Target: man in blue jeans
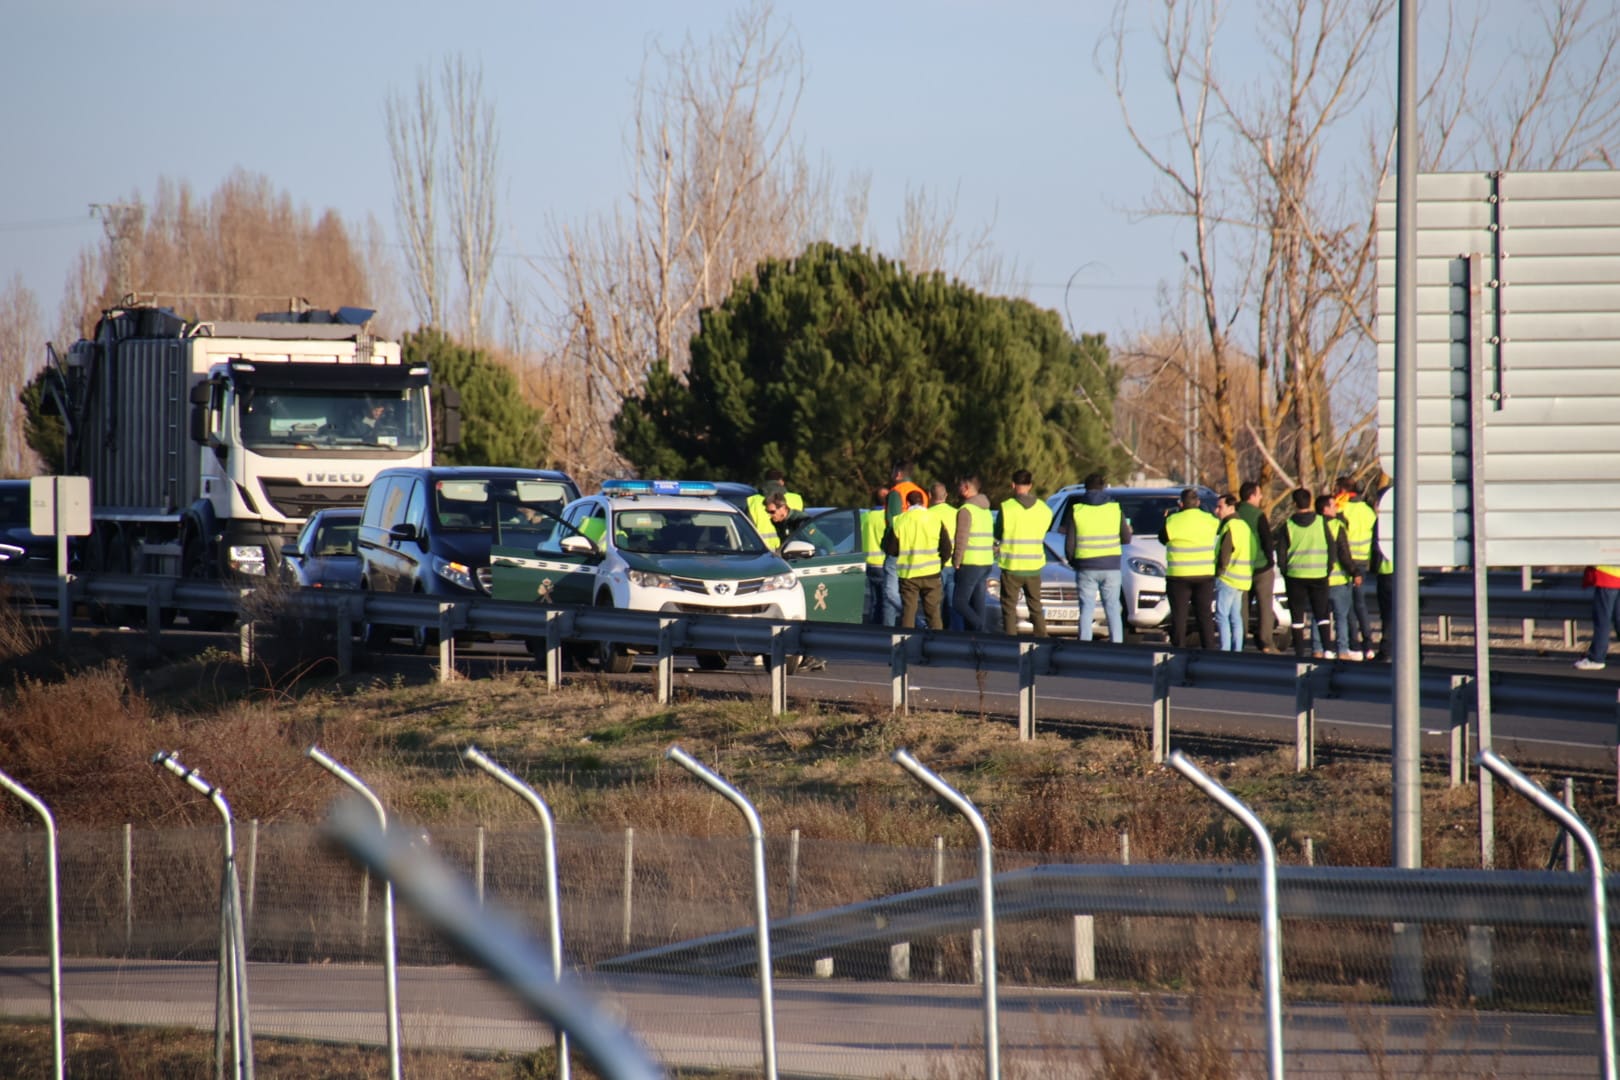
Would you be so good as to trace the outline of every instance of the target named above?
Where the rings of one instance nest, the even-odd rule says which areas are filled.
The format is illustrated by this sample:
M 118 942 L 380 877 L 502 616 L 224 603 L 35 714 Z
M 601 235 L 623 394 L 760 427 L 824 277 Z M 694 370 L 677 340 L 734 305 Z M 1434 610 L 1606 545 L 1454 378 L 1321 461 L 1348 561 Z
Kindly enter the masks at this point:
M 1073 502 L 1070 514 L 1059 526 L 1065 537 L 1065 554 L 1070 566 L 1075 570 L 1079 605 L 1078 640 L 1091 641 L 1097 602 L 1101 600 L 1111 642 L 1123 642 L 1123 616 L 1121 602 L 1121 563 L 1124 546 L 1132 540 L 1132 530 L 1119 503 L 1107 494 L 1104 473 L 1094 472 L 1085 479 L 1086 492 Z

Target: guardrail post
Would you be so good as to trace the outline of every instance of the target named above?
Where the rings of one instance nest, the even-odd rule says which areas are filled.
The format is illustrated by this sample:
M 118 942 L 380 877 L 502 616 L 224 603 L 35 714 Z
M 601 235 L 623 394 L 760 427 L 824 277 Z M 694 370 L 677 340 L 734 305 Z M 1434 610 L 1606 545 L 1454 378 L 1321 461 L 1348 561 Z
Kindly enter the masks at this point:
M 545 638 L 544 665 L 546 676 L 546 683 L 549 690 L 559 689 L 561 678 L 563 627 L 564 612 L 553 609 L 545 611 Z
M 626 827 L 624 851 L 622 901 L 621 940 L 624 947 L 629 948 L 632 934 L 632 908 L 634 861 L 634 839 L 635 831 L 633 827 Z
M 1283 1078 L 1281 933 L 1278 900 L 1276 854 L 1274 844 L 1268 830 L 1250 809 L 1179 751 L 1170 754 L 1169 764 L 1250 829 L 1260 851 L 1260 902 L 1261 962 L 1265 1004 L 1267 1075 L 1273 1080 Z
M 1296 663 L 1295 705 L 1296 709 L 1296 772 L 1310 771 L 1315 765 L 1314 749 L 1316 726 L 1314 703 L 1314 679 L 1317 665 L 1309 663 Z
M 979 866 L 981 910 L 981 925 L 978 931 L 979 945 L 974 951 L 979 956 L 982 973 L 986 1080 L 999 1080 L 999 1035 L 995 932 L 993 851 L 989 832 L 983 817 L 972 802 L 923 765 L 906 748 L 897 748 L 892 755 L 892 760 L 948 802 L 968 819 L 978 838 L 980 846 Z
M 336 620 L 336 634 L 335 649 L 339 676 L 352 674 L 354 649 L 354 614 L 346 600 L 340 605 Z
M 1450 644 L 1452 640 L 1452 616 L 1443 614 L 1437 617 L 1437 627 L 1439 639 L 1442 644 Z
M 65 1076 L 65 1060 L 62 1007 L 60 925 L 57 836 L 54 818 L 47 806 L 30 791 L 0 770 L 0 785 L 30 807 L 42 819 L 46 833 L 46 859 L 49 968 L 54 1075 L 59 1080 Z
M 743 814 L 749 829 L 752 843 L 757 960 L 759 977 L 764 1080 L 778 1080 L 772 977 L 767 885 L 762 824 L 757 811 L 741 792 L 687 753 L 678 745 L 671 745 L 665 752 L 666 758 L 675 761 L 729 801 Z
M 1468 717 L 1472 676 L 1460 675 L 1451 675 L 1449 701 L 1449 747 L 1450 787 L 1455 788 L 1467 784 L 1467 762 L 1471 760 Z
M 1170 696 L 1171 684 L 1175 677 L 1176 654 L 1156 651 L 1153 655 L 1153 694 L 1151 720 L 1151 742 L 1152 758 L 1155 763 L 1163 763 L 1166 759 L 1170 737 Z
M 1524 618 L 1521 624 L 1522 643 L 1527 646 L 1533 644 L 1534 640 L 1536 623 L 1535 618 Z M 1521 569 L 1521 591 L 1527 593 L 1531 592 L 1533 583 L 1532 576 L 1532 568 L 1524 565 Z
M 561 982 L 563 958 L 561 938 L 560 904 L 554 818 L 548 805 L 529 785 L 489 758 L 475 746 L 470 746 L 463 752 L 465 757 L 529 804 L 535 811 L 542 827 L 546 876 L 547 922 L 551 961 L 554 981 Z M 554 1029 L 558 1063 L 558 1080 L 569 1080 L 571 1070 L 566 1033 L 559 1027 Z M 483 826 L 479 826 L 478 902 L 483 903 Z
M 252 618 L 243 618 L 240 622 L 238 629 L 240 661 L 245 666 L 249 666 L 254 662 L 256 649 L 256 624 Z
M 1029 741 L 1034 738 L 1036 718 L 1036 659 L 1037 642 L 1020 639 L 1018 646 L 1018 716 L 1020 741 Z
M 891 710 L 903 714 L 909 713 L 909 678 L 907 672 L 906 646 L 909 634 L 891 634 Z
M 659 705 L 668 705 L 673 698 L 674 628 L 679 620 L 672 617 L 660 617 L 656 648 L 655 679 L 656 684 L 655 699 Z
M 1089 983 L 1096 981 L 1096 956 L 1095 915 L 1074 915 L 1073 920 L 1074 946 L 1074 979 L 1076 983 Z
M 1607 1080 L 1616 1080 L 1615 1036 L 1606 888 L 1601 851 L 1594 836 L 1581 818 L 1491 749 L 1483 748 L 1478 756 L 1478 764 L 1494 774 L 1560 824 L 1581 843 L 1587 858 L 1590 886 L 1592 930 L 1594 1008 L 1598 1027 L 1601 1074 Z
M 437 682 L 444 683 L 453 681 L 455 677 L 454 662 L 454 643 L 453 620 L 455 604 L 441 601 L 438 606 L 437 625 L 438 631 L 438 661 Z
M 385 1001 L 390 1080 L 401 1080 L 400 1033 L 397 982 L 397 949 L 392 880 L 384 879 L 384 939 Z M 386 834 L 388 824 L 386 810 L 375 794 L 354 774 L 314 744 L 306 749 L 307 756 L 342 782 L 367 802 L 377 818 L 379 828 Z
M 787 711 L 786 679 L 787 671 L 787 626 L 778 624 L 770 628 L 770 652 L 767 658 L 770 698 L 770 712 L 772 716 L 780 716 Z
M 126 954 L 129 950 L 132 942 L 133 902 L 132 857 L 132 825 L 126 822 L 123 826 L 123 851 L 122 878 L 124 909 L 124 941 Z

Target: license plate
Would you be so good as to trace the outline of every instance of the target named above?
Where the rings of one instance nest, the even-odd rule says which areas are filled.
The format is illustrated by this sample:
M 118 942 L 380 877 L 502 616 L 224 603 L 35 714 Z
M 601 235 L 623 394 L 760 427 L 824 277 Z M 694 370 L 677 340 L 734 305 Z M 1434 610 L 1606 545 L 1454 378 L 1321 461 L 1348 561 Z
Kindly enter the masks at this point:
M 1049 621 L 1062 622 L 1078 622 L 1079 612 L 1077 607 L 1044 607 L 1044 615 Z

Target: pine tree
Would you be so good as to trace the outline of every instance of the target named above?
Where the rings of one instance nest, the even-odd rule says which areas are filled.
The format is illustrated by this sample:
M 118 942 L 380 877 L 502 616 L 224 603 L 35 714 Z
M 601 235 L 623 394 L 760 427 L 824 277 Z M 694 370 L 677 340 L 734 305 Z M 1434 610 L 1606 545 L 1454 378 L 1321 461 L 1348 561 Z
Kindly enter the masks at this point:
M 437 329 L 425 328 L 405 335 L 400 345 L 406 364 L 427 364 L 431 370 L 434 386 L 452 385 L 461 395 L 461 441 L 457 446 L 436 451 L 437 463 L 449 465 L 493 465 L 532 468 L 542 465 L 549 440 L 542 413 L 525 401 L 514 373 L 482 350 L 463 346 Z

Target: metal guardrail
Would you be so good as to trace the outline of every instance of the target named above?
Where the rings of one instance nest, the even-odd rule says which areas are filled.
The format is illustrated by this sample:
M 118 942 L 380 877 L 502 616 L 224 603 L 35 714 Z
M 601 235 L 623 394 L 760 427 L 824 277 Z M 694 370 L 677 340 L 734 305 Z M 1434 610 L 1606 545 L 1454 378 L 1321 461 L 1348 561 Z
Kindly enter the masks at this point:
M 884 627 L 822 622 L 782 622 L 743 616 L 665 614 L 594 607 L 558 607 L 501 600 L 300 589 L 277 597 L 278 611 L 300 618 L 338 623 L 339 666 L 347 668 L 351 631 L 363 622 L 435 629 L 441 634 L 440 672 L 450 672 L 455 633 L 484 633 L 529 639 L 553 686 L 560 680 L 563 647 L 569 643 L 615 643 L 634 647 L 654 657 L 660 702 L 672 696 L 673 657 L 679 652 L 707 651 L 763 656 L 767 661 L 773 710 L 785 711 L 788 658 L 799 655 L 890 665 L 892 707 L 903 712 L 909 705 L 909 670 L 914 667 L 943 666 L 1015 674 L 1021 737 L 1033 737 L 1037 708 L 1037 687 L 1041 676 L 1095 677 L 1151 688 L 1155 759 L 1167 754 L 1171 689 L 1189 687 L 1293 695 L 1299 720 L 1298 767 L 1311 765 L 1315 700 L 1333 697 L 1370 704 L 1390 704 L 1390 680 L 1387 666 L 1298 662 L 1290 657 L 1104 645 L 1067 640 L 939 631 L 900 631 Z M 253 591 L 212 582 L 153 577 L 100 575 L 72 580 L 75 601 L 145 609 L 149 634 L 160 634 L 163 609 L 238 613 Z M 1615 686 L 1601 680 L 1493 671 L 1490 688 L 1493 706 L 1603 723 L 1620 720 Z M 1471 678 L 1430 667 L 1420 674 L 1422 705 L 1451 710 L 1454 728 L 1464 726 L 1472 699 Z M 43 604 L 55 603 L 56 579 L 48 574 L 0 574 L 1 583 Z M 1454 758 L 1465 749 L 1454 735 Z

